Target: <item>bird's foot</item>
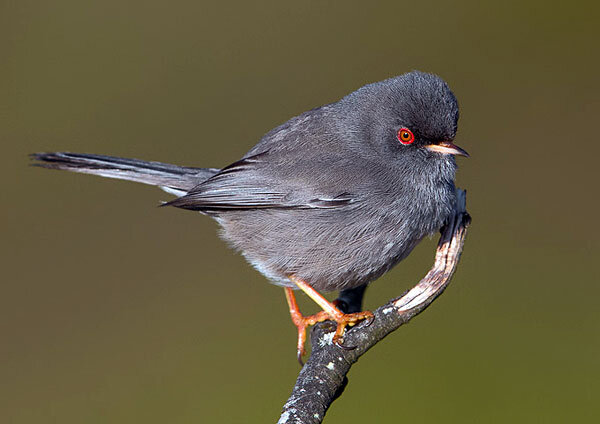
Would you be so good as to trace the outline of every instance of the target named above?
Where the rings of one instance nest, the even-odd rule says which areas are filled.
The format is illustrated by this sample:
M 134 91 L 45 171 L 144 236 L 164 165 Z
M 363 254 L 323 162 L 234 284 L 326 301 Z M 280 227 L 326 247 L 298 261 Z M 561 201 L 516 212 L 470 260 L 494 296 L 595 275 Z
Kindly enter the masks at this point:
M 364 311 L 353 313 L 344 313 L 335 308 L 337 310 L 337 314 L 330 315 L 330 319 L 338 324 L 331 343 L 333 343 L 344 349 L 353 349 L 357 346 L 347 346 L 343 345 L 343 335 L 346 327 L 355 325 L 361 321 L 366 320 L 367 322 L 367 326 L 371 325 L 374 319 L 373 313 L 369 311 Z
M 298 309 L 294 311 L 290 310 L 292 321 L 298 330 L 297 349 L 297 359 L 302 367 L 304 364 L 302 358 L 306 352 L 304 347 L 306 340 L 306 329 L 311 326 L 329 319 L 329 316 L 324 310 L 316 314 L 308 316 L 302 316 Z
M 337 326 L 331 342 L 344 349 L 354 349 L 355 347 L 343 346 L 343 337 L 344 331 L 347 326 L 353 326 L 363 320 L 368 320 L 368 326 L 373 322 L 374 316 L 372 312 L 366 311 L 346 314 L 341 311 L 333 304 L 327 301 L 327 309 L 313 315 L 307 316 L 303 316 L 300 312 L 296 302 L 295 297 L 291 288 L 285 288 L 286 297 L 290 308 L 290 313 L 292 320 L 298 331 L 297 350 L 297 358 L 300 364 L 303 365 L 302 357 L 305 353 L 306 331 L 307 327 L 322 322 L 330 320 L 336 322 Z

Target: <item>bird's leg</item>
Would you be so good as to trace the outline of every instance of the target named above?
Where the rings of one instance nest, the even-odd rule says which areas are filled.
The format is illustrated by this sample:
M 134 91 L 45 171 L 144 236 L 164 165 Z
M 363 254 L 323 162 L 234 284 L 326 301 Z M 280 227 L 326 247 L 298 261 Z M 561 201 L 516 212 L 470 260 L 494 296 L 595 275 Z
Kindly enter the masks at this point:
M 292 289 L 286 286 L 284 289 L 292 321 L 298 330 L 297 353 L 297 358 L 300 364 L 303 365 L 302 356 L 304 355 L 305 351 L 304 347 L 306 339 L 306 328 L 309 326 L 329 319 L 329 315 L 324 311 L 319 312 L 317 314 L 305 317 L 301 314 Z
M 315 315 L 308 317 L 302 317 L 295 303 L 295 299 L 291 290 L 286 288 L 286 294 L 288 297 L 288 302 L 292 319 L 298 328 L 299 332 L 298 345 L 299 352 L 303 352 L 303 347 L 306 337 L 305 330 L 307 325 L 310 325 L 330 319 L 337 323 L 337 327 L 332 340 L 334 344 L 341 346 L 343 333 L 346 326 L 352 326 L 362 320 L 368 319 L 370 322 L 374 317 L 371 311 L 366 311 L 346 314 L 342 312 L 307 283 L 293 276 L 289 276 L 290 280 L 300 289 L 304 292 L 324 310 Z M 295 322 L 303 322 L 303 328 Z M 290 300 L 290 294 L 292 296 L 294 308 Z

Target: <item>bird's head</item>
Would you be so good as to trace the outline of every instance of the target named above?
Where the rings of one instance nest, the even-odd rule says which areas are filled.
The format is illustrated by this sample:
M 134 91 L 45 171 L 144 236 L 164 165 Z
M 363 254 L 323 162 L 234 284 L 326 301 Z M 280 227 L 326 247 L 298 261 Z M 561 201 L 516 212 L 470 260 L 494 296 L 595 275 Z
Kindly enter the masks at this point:
M 446 83 L 437 75 L 415 71 L 365 86 L 343 99 L 342 103 L 358 105 L 361 112 L 360 126 L 366 129 L 372 145 L 387 154 L 391 153 L 403 155 L 408 153 L 435 158 L 441 155 L 453 155 L 469 156 L 465 150 L 453 144 L 457 129 L 459 110 L 456 98 Z

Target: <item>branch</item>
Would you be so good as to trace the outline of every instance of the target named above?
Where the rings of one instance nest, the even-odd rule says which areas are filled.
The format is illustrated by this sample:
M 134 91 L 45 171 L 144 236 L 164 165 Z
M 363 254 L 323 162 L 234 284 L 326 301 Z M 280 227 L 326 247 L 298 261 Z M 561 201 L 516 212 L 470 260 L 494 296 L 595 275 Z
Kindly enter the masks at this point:
M 355 347 L 349 351 L 331 343 L 335 328 L 328 322 L 315 326 L 311 333 L 312 353 L 299 375 L 291 395 L 284 406 L 278 424 L 290 423 L 315 424 L 321 423 L 326 412 L 335 399 L 341 395 L 348 381 L 346 376 L 353 364 L 368 350 L 389 334 L 426 309 L 447 287 L 459 261 L 470 219 L 466 209 L 466 192 L 457 188 L 457 200 L 453 216 L 442 230 L 436 253 L 434 265 L 424 278 L 414 287 L 399 298 L 394 299 L 374 311 L 375 319 L 370 325 L 362 323 L 347 331 L 344 336 L 344 345 Z

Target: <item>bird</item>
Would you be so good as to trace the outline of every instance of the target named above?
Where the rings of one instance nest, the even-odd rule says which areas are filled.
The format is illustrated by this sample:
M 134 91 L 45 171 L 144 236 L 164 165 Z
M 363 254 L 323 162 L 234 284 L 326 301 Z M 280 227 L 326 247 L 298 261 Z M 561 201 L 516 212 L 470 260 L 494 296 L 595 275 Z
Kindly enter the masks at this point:
M 138 182 L 157 186 L 177 197 L 161 205 L 196 211 L 217 220 L 222 238 L 273 284 L 283 287 L 293 323 L 297 329 L 297 358 L 302 363 L 307 327 L 329 319 L 337 324 L 332 341 L 342 347 L 345 328 L 374 318 L 371 311 L 344 313 L 336 303 L 328 301 L 321 292 L 356 290 L 375 280 L 405 258 L 421 240 L 439 230 L 451 215 L 456 199 L 455 188 L 456 156 L 469 156 L 467 152 L 453 143 L 457 131 L 459 112 L 457 99 L 445 81 L 435 74 L 413 71 L 363 86 L 335 102 L 301 113 L 268 132 L 241 159 L 221 168 L 198 168 L 101 155 L 64 152 L 31 154 L 37 166 Z M 302 315 L 296 301 L 294 290 L 302 290 L 323 310 L 311 316 Z

